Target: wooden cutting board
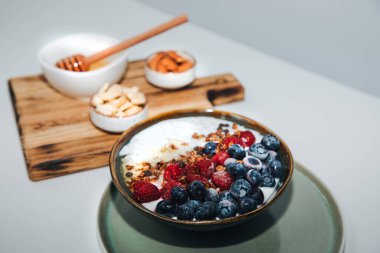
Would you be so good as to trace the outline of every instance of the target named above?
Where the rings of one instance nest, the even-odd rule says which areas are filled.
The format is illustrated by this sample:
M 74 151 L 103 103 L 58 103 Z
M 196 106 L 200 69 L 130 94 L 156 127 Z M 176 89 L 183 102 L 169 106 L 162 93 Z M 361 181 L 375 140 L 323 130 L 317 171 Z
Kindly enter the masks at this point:
M 45 78 L 41 75 L 35 75 L 26 77 L 12 78 L 9 82 L 9 90 L 11 95 L 29 176 L 32 181 L 40 180 L 100 167 L 108 165 L 109 153 L 113 144 L 120 134 L 107 133 L 94 127 L 90 121 L 88 111 L 89 103 L 64 96 L 49 86 Z M 164 91 L 147 83 L 144 74 L 143 61 L 129 62 L 128 68 L 121 82 L 122 85 L 129 86 L 137 85 L 145 93 L 148 100 L 149 117 L 170 110 L 190 108 L 209 108 L 213 106 L 238 101 L 244 99 L 244 88 L 232 74 L 224 74 L 196 79 L 193 84 L 183 89 L 172 91 Z

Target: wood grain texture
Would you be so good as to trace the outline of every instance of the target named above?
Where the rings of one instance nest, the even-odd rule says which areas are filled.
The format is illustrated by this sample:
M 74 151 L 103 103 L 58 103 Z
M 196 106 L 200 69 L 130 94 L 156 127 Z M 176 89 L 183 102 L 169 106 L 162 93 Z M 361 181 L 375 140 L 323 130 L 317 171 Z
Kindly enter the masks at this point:
M 32 181 L 40 180 L 82 171 L 97 168 L 108 165 L 108 156 L 113 144 L 120 135 L 107 133 L 94 127 L 89 119 L 88 102 L 70 98 L 59 93 L 50 86 L 42 75 L 14 78 L 9 81 L 9 90 L 11 95 L 29 176 Z M 145 93 L 148 100 L 149 117 L 170 110 L 192 108 L 209 108 L 213 106 L 238 101 L 244 99 L 244 88 L 232 74 L 224 74 L 196 79 L 192 85 L 182 89 L 170 91 L 165 91 L 147 83 L 144 74 L 143 61 L 135 61 L 129 63 L 128 69 L 120 83 L 126 86 L 132 86 L 137 85 Z

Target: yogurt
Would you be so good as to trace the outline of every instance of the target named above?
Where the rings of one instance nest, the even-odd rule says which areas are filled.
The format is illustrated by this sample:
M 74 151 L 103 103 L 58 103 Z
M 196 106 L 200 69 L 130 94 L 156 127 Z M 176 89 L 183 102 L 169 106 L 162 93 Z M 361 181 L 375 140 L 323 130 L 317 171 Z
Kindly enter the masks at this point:
M 188 117 L 164 120 L 141 131 L 137 134 L 126 144 L 122 148 L 119 153 L 125 166 L 123 174 L 127 172 L 126 167 L 130 167 L 128 171 L 132 171 L 136 168 L 135 172 L 138 173 L 138 168 L 145 163 L 155 164 L 162 161 L 165 162 L 175 159 L 189 151 L 193 150 L 197 146 L 203 146 L 206 142 L 205 138 L 193 138 L 193 133 L 206 136 L 211 133 L 216 131 L 220 124 L 228 124 L 228 127 L 223 127 L 223 129 L 228 129 L 231 134 L 235 131 L 232 127 L 234 122 L 211 117 L 201 116 L 195 116 L 193 117 Z M 264 203 L 271 199 L 275 194 L 279 181 L 276 177 L 276 187 L 260 187 L 264 194 Z M 259 132 L 241 125 L 237 125 L 237 129 L 242 131 L 249 130 L 256 136 L 256 143 L 261 142 L 262 136 Z M 156 205 L 161 199 L 150 202 L 141 204 L 147 209 L 154 211 Z M 151 182 L 161 189 L 162 178 L 162 174 L 157 180 Z

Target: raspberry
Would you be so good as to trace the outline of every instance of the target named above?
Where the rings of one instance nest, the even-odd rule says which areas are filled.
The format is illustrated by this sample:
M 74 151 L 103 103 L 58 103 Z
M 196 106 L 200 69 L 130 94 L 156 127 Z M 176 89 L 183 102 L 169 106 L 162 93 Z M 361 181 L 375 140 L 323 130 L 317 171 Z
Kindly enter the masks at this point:
M 132 185 L 131 189 L 133 193 L 134 198 L 140 203 L 150 202 L 151 201 L 156 200 L 160 198 L 160 193 L 157 187 L 151 183 L 147 181 L 135 181 Z
M 230 187 L 233 181 L 230 175 L 227 171 L 219 171 L 213 173 L 211 178 L 215 185 L 221 189 L 222 190 L 228 190 Z
M 240 139 L 244 142 L 245 145 L 243 146 L 250 146 L 255 143 L 256 139 L 253 133 L 249 131 L 241 131 L 239 135 Z
M 168 200 L 171 199 L 171 190 L 176 186 L 182 187 L 181 183 L 177 182 L 173 180 L 168 180 L 170 181 L 165 182 L 162 189 L 161 190 L 161 195 L 164 200 Z
M 194 174 L 199 174 L 199 170 L 198 167 L 197 167 L 193 164 L 187 164 L 185 167 L 185 168 L 187 175 Z
M 184 169 L 180 167 L 180 164 L 176 163 L 168 163 L 165 170 L 164 175 L 164 179 L 167 180 L 172 180 L 170 179 L 177 181 L 184 175 L 185 171 Z
M 208 179 L 205 177 L 200 175 L 194 174 L 189 174 L 187 178 L 188 183 L 190 183 L 194 181 L 198 181 L 202 182 L 205 186 L 208 186 L 209 184 Z
M 201 159 L 197 160 L 195 165 L 198 169 L 199 170 L 199 174 L 207 178 L 210 178 L 215 169 L 215 167 L 211 160 L 204 159 Z
M 242 140 L 235 136 L 231 136 L 226 138 L 225 138 L 222 143 L 224 147 L 225 146 L 227 148 L 232 145 L 234 144 L 238 144 L 244 146 L 244 142 Z
M 214 155 L 214 158 L 213 156 L 212 160 L 214 163 L 223 165 L 226 159 L 230 158 L 229 157 L 228 153 L 224 151 L 221 151 Z

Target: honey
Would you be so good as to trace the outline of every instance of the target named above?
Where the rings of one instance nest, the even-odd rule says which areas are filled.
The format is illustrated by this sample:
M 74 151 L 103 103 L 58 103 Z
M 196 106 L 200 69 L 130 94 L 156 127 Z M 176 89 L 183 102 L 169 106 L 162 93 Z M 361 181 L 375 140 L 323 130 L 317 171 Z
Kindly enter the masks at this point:
M 100 60 L 94 63 L 89 66 L 89 71 L 91 71 L 99 69 L 107 65 L 107 62 L 104 60 Z

